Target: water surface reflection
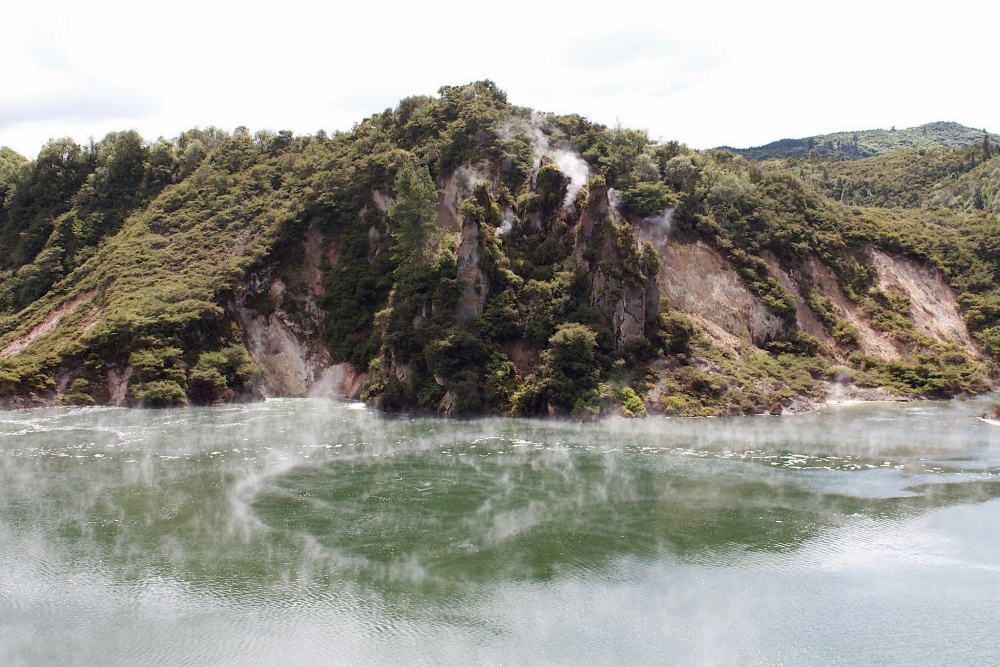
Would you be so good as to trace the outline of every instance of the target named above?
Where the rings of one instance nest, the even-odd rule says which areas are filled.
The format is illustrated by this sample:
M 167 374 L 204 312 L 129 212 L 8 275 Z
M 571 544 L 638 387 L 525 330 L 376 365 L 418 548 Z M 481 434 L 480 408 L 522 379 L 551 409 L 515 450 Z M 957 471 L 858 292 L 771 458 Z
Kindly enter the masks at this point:
M 91 664 L 97 654 L 123 665 L 145 658 L 167 664 L 226 664 L 249 660 L 273 664 L 314 664 L 378 662 L 616 663 L 662 651 L 690 664 L 855 664 L 883 644 L 874 628 L 916 633 L 901 658 L 942 635 L 941 618 L 928 616 L 918 604 L 952 609 L 950 632 L 973 665 L 989 624 L 1000 619 L 990 597 L 1000 591 L 998 428 L 976 419 L 981 402 L 844 407 L 793 417 L 722 420 L 667 419 L 576 424 L 502 420 L 459 422 L 389 418 L 330 402 L 281 400 L 259 405 L 153 412 L 102 409 L 19 412 L 0 415 L 0 661 L 4 664 Z M 797 624 L 812 625 L 809 643 L 773 637 Z M 854 637 L 853 655 L 836 643 Z M 844 601 L 867 626 L 851 621 Z

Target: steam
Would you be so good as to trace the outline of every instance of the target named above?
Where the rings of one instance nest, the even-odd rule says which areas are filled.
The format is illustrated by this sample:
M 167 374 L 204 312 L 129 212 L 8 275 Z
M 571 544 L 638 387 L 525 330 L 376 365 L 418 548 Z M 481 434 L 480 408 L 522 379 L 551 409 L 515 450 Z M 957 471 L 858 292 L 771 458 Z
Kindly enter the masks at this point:
M 569 177 L 570 181 L 563 203 L 563 209 L 567 208 L 575 202 L 577 194 L 586 184 L 590 175 L 589 166 L 578 153 L 561 149 L 552 151 L 551 156 L 561 171 Z
M 533 155 L 531 186 L 536 187 L 538 173 L 544 157 L 550 157 L 556 165 L 570 180 L 562 206 L 564 209 L 573 204 L 579 191 L 586 185 L 590 175 L 590 167 L 578 152 L 564 148 L 553 148 L 549 139 L 544 130 L 544 126 L 547 121 L 547 115 L 532 111 L 530 122 L 520 128 L 513 123 L 507 123 L 498 130 L 499 137 L 505 141 L 510 141 L 520 129 L 524 131 L 531 144 Z
M 608 199 L 610 204 L 612 208 L 616 209 L 620 209 L 621 200 L 619 194 L 617 190 L 613 188 L 608 188 L 607 193 Z
M 961 403 L 851 406 L 780 418 L 611 420 L 585 424 L 506 419 L 462 421 L 384 417 L 334 401 L 301 399 L 156 412 L 97 409 L 8 412 L 0 425 L 6 454 L 0 457 L 0 561 L 17 576 L 4 578 L 11 636 L 30 636 L 39 614 L 53 615 L 67 647 L 118 646 L 123 635 L 114 623 L 98 622 L 78 631 L 72 620 L 97 609 L 97 621 L 123 618 L 129 634 L 149 633 L 149 654 L 177 656 L 178 631 L 198 641 L 181 656 L 186 662 L 246 650 L 244 637 L 259 638 L 252 651 L 259 662 L 307 662 L 336 650 L 350 662 L 393 661 L 398 655 L 495 657 L 495 662 L 642 662 L 652 649 L 683 664 L 776 664 L 800 654 L 802 628 L 840 623 L 849 630 L 862 627 L 853 608 L 841 614 L 843 583 L 873 594 L 876 604 L 860 607 L 871 614 L 935 568 L 974 585 L 991 566 L 975 548 L 983 525 L 993 526 L 997 501 L 992 499 L 995 429 L 974 420 L 991 397 Z M 558 539 L 560 552 L 537 563 L 535 553 Z M 138 591 L 144 614 L 136 614 L 122 582 Z M 115 523 L 114 550 L 94 527 Z M 816 612 L 792 618 L 776 600 Z M 164 633 L 156 620 L 168 616 L 184 621 Z M 247 576 L 248 588 L 232 588 L 233 572 Z M 21 507 L 30 507 L 33 523 L 25 527 Z M 66 524 L 87 527 L 67 539 Z M 480 621 L 504 632 L 482 634 Z M 596 536 L 581 544 L 565 534 Z M 380 633 L 377 649 L 371 647 L 372 627 Z M 831 661 L 843 644 L 830 641 Z M 211 613 L 211 627 L 195 625 Z
M 675 206 L 669 206 L 659 215 L 645 218 L 642 222 L 652 233 L 656 237 L 664 237 L 669 235 L 672 227 L 672 218 L 676 208 Z
M 483 182 L 489 182 L 489 177 L 481 173 L 477 170 L 466 165 L 462 165 L 456 169 L 454 173 L 456 181 L 465 192 L 471 192 L 476 183 Z
M 502 212 L 503 221 L 500 227 L 498 227 L 496 233 L 501 236 L 508 234 L 512 230 L 515 217 L 511 209 L 509 208 L 504 208 Z
M 517 120 L 512 118 L 497 129 L 497 136 L 504 142 L 508 143 L 514 139 L 524 128 L 524 124 L 522 120 Z
M 531 184 L 533 188 L 537 180 L 537 175 L 540 168 L 543 156 L 549 152 L 550 148 L 550 143 L 547 136 L 543 133 L 541 117 L 537 112 L 533 112 L 531 118 L 531 131 L 530 136 L 533 152 L 533 169 L 531 179 Z

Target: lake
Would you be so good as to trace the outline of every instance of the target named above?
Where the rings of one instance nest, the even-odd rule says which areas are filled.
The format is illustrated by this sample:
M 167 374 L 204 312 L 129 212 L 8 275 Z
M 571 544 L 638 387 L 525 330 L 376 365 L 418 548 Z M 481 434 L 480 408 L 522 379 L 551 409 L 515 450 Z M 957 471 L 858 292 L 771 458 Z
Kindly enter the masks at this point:
M 254 404 L 156 411 L 113 409 L 47 409 L 0 413 L 0 665 L 618 665 L 997 665 L 1000 651 L 1000 427 L 977 418 L 997 397 L 969 401 L 833 406 L 810 414 L 727 419 L 658 418 L 581 423 L 503 419 L 464 421 L 383 416 L 356 404 L 314 399 L 283 399 Z

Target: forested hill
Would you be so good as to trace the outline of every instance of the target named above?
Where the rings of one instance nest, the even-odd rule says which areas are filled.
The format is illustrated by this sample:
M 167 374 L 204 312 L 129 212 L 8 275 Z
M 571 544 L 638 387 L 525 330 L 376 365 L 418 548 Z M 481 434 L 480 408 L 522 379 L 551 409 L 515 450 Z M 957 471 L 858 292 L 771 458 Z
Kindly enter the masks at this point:
M 894 127 L 889 130 L 881 129 L 827 134 L 797 139 L 782 139 L 759 147 L 743 148 L 722 147 L 720 148 L 756 161 L 780 158 L 808 157 L 812 158 L 854 160 L 880 155 L 907 148 L 934 147 L 963 148 L 982 141 L 986 135 L 994 143 L 1000 142 L 1000 136 L 952 122 L 935 122 L 911 128 L 898 130 Z
M 290 132 L 196 129 L 150 143 L 132 131 L 114 132 L 89 145 L 53 140 L 32 160 L 0 150 L 0 398 L 9 406 L 61 403 L 161 406 L 305 395 L 351 395 L 386 409 L 464 414 L 556 415 L 741 414 L 809 408 L 833 396 L 955 396 L 989 389 L 1000 353 L 999 157 L 990 144 L 903 151 L 889 169 L 835 161 L 789 159 L 759 164 L 724 150 L 696 152 L 677 142 L 655 142 L 643 131 L 604 127 L 579 116 L 542 114 L 512 104 L 494 84 L 484 81 L 409 98 L 342 133 L 295 136 Z M 953 189 L 947 204 L 933 198 L 945 185 Z M 923 174 L 919 188 L 904 174 Z

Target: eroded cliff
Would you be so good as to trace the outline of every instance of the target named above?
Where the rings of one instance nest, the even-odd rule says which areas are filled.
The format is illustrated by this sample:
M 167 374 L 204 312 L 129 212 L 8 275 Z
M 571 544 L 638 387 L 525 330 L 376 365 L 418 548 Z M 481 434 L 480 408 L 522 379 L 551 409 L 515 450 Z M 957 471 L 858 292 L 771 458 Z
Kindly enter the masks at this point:
M 0 298 L 0 391 L 9 403 L 48 402 L 169 405 L 279 396 L 350 396 L 393 410 L 585 416 L 605 413 L 742 414 L 807 408 L 826 398 L 875 391 L 902 397 L 957 395 L 987 390 L 1000 344 L 997 269 L 988 213 L 877 212 L 828 199 L 823 188 L 782 166 L 764 168 L 722 151 L 694 152 L 675 142 L 653 142 L 644 132 L 599 126 L 577 116 L 551 116 L 515 107 L 489 81 L 441 90 L 437 98 L 411 98 L 335 137 L 202 132 L 136 158 L 160 180 L 122 208 L 104 208 L 91 193 L 99 181 L 50 209 L 24 207 L 32 176 L 26 171 L 6 185 L 5 225 L 52 229 L 31 254 L 23 242 L 4 278 Z

